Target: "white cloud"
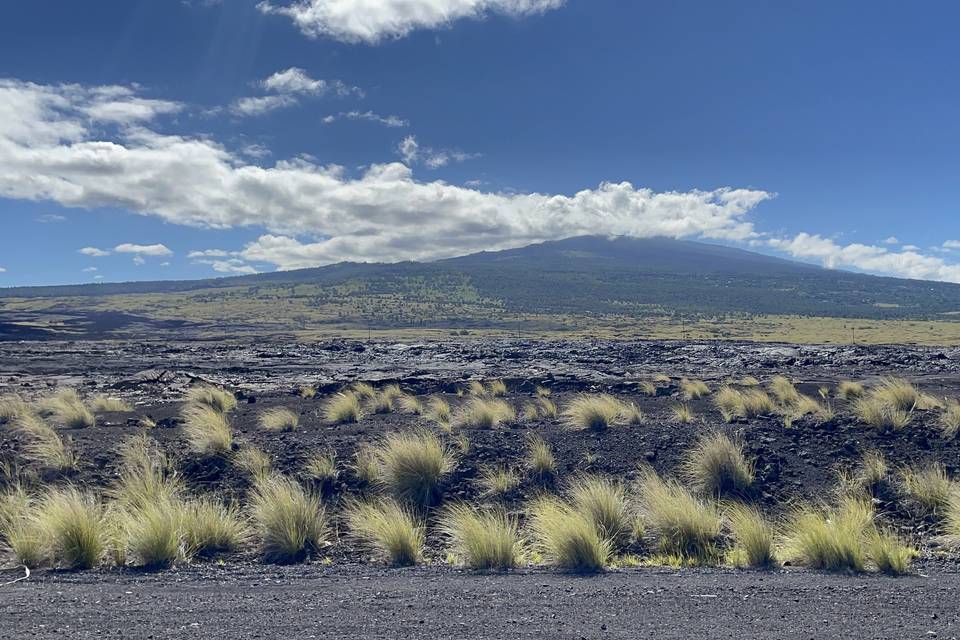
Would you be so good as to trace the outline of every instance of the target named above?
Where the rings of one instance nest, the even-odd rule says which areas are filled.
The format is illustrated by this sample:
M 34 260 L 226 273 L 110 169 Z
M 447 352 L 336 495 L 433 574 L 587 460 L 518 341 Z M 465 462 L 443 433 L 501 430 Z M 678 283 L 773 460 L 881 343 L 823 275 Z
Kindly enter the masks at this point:
M 97 272 L 99 268 L 95 267 L 87 267 L 83 269 L 82 268 L 82 272 L 88 273 Z
M 250 117 L 259 116 L 279 109 L 296 105 L 298 102 L 296 98 L 288 95 L 267 95 L 269 96 L 249 97 L 242 98 L 233 102 L 230 107 L 230 110 L 233 115 L 241 117 Z
M 443 167 L 452 162 L 459 163 L 479 156 L 479 154 L 470 154 L 448 149 L 437 149 L 421 146 L 413 135 L 408 135 L 400 142 L 397 148 L 397 152 L 407 165 L 412 165 L 419 162 L 432 169 Z
M 210 249 L 206 250 L 201 250 L 189 251 L 187 258 L 194 259 L 208 257 L 226 257 L 230 254 L 227 251 L 218 249 Z
M 1 267 L 0 268 L 0 273 L 5 273 L 7 270 L 5 268 Z
M 253 266 L 246 264 L 243 260 L 236 258 L 228 258 L 226 259 L 202 259 L 194 261 L 197 264 L 203 264 L 211 266 L 213 270 L 220 273 L 239 274 L 254 274 L 259 272 Z
M 279 109 L 295 106 L 299 104 L 298 96 L 320 96 L 332 91 L 342 97 L 353 95 L 363 97 L 364 93 L 360 88 L 348 85 L 339 80 L 312 79 L 304 69 L 292 67 L 273 74 L 256 85 L 271 93 L 271 95 L 246 97 L 235 100 L 229 107 L 231 113 L 238 117 L 251 117 L 263 115 Z
M 937 257 L 924 255 L 912 250 L 891 251 L 885 247 L 866 245 L 857 243 L 840 245 L 832 240 L 806 233 L 801 233 L 791 239 L 769 239 L 770 245 L 797 258 L 815 259 L 828 268 L 851 268 L 871 272 L 909 278 L 947 281 L 960 283 L 960 265 L 950 264 Z
M 111 255 L 111 251 L 103 250 L 93 247 L 85 247 L 78 250 L 78 252 L 84 255 L 92 257 L 103 257 Z
M 126 243 L 115 246 L 114 251 L 118 253 L 131 253 L 139 255 L 153 256 L 156 257 L 169 256 L 174 253 L 163 244 L 145 245 Z
M 301 32 L 310 37 L 328 37 L 345 42 L 374 44 L 386 38 L 401 38 L 418 29 L 435 29 L 445 27 L 458 20 L 468 18 L 482 18 L 485 14 L 493 12 L 517 17 L 542 13 L 562 6 L 566 0 L 287 0 L 283 5 L 267 1 L 260 2 L 257 7 L 264 13 L 284 15 L 292 19 Z
M 57 223 L 66 221 L 67 219 L 65 216 L 57 214 L 45 214 L 38 217 L 37 221 L 41 223 Z
M 960 249 L 960 240 L 946 240 L 942 245 L 943 248 L 949 250 L 955 250 Z
M 895 236 L 891 236 L 887 238 L 883 241 L 883 243 L 889 245 L 895 245 L 900 243 L 899 239 Z
M 408 121 L 395 115 L 390 115 L 384 116 L 371 111 L 362 112 L 358 111 L 350 111 L 348 112 L 341 112 L 337 115 L 330 115 L 326 116 L 321 120 L 325 124 L 330 124 L 334 122 L 338 119 L 355 120 L 359 120 L 377 123 L 392 128 L 401 128 L 410 126 Z
M 140 266 L 146 263 L 145 259 L 139 254 L 134 256 L 132 260 L 134 265 L 136 266 Z

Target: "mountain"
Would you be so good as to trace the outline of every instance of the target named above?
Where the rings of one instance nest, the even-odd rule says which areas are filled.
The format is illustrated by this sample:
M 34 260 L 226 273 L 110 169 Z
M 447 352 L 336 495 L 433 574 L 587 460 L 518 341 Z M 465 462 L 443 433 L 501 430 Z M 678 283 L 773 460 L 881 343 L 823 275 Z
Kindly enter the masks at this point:
M 624 321 L 680 316 L 691 319 L 735 315 L 819 316 L 836 318 L 950 320 L 960 311 L 960 285 L 880 277 L 828 269 L 719 245 L 660 238 L 645 239 L 586 236 L 496 252 L 484 252 L 428 263 L 405 262 L 393 264 L 342 263 L 318 268 L 204 280 L 122 283 L 0 289 L 0 325 L 6 322 L 10 336 L 50 329 L 44 324 L 108 327 L 111 332 L 138 323 L 166 330 L 201 327 L 243 327 L 249 330 L 284 331 L 320 326 L 427 327 L 498 327 L 526 318 L 547 326 L 569 326 L 587 318 L 610 317 Z

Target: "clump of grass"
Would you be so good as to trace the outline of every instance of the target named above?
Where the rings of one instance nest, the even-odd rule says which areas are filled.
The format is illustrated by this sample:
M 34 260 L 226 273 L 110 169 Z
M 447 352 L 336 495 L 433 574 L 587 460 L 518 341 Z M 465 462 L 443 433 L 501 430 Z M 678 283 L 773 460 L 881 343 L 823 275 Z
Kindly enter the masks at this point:
M 456 449 L 462 457 L 468 455 L 471 449 L 471 442 L 466 433 L 461 432 L 454 439 Z
M 8 394 L 0 397 L 0 423 L 6 423 L 11 422 L 22 414 L 29 411 L 29 407 L 18 394 Z
M 241 547 L 248 538 L 249 532 L 236 507 L 228 506 L 207 497 L 189 502 L 184 505 L 181 519 L 182 535 L 187 556 L 207 556 L 217 553 L 235 551 Z
M 359 396 L 354 393 L 338 393 L 327 401 L 324 409 L 324 413 L 326 421 L 333 424 L 343 424 L 359 422 L 363 414 Z
M 735 384 L 746 387 L 755 387 L 760 385 L 760 381 L 754 376 L 746 375 L 737 380 Z
M 480 570 L 505 570 L 517 566 L 523 556 L 523 547 L 517 520 L 509 516 L 501 509 L 481 511 L 474 507 L 460 503 L 446 508 L 439 519 L 439 531 L 449 539 L 452 550 L 468 568 Z
M 520 483 L 520 479 L 515 470 L 505 466 L 493 466 L 483 468 L 477 481 L 482 490 L 483 495 L 488 496 L 501 496 L 509 493 L 518 487 Z
M 82 493 L 73 486 L 62 489 L 52 490 L 44 496 L 39 506 L 43 535 L 49 539 L 55 561 L 70 569 L 87 569 L 97 566 L 100 562 L 105 549 L 102 505 L 92 494 Z
M 710 389 L 706 383 L 700 380 L 694 379 L 689 379 L 683 378 L 680 385 L 683 398 L 688 401 L 700 398 L 709 395 Z
M 860 421 L 873 427 L 881 432 L 900 431 L 909 425 L 913 417 L 912 411 L 903 410 L 886 403 L 882 398 L 876 396 L 871 393 L 854 401 L 854 413 Z
M 197 405 L 207 407 L 220 413 L 227 413 L 231 411 L 236 407 L 237 403 L 236 397 L 231 393 L 211 385 L 200 385 L 192 387 L 188 390 L 185 396 L 185 402 L 189 405 Z
M 516 416 L 515 411 L 512 406 L 502 400 L 475 397 L 468 400 L 458 408 L 453 418 L 453 424 L 459 428 L 472 429 L 494 429 L 500 427 L 503 423 L 515 420 Z
M 124 400 L 104 395 L 96 395 L 90 401 L 90 407 L 96 413 L 124 413 L 133 411 L 132 406 Z
M 897 410 L 910 412 L 922 402 L 922 396 L 918 389 L 910 382 L 900 378 L 884 377 L 878 385 L 871 390 L 870 395 L 878 399 L 888 406 L 892 407 Z
M 536 397 L 541 398 L 546 398 L 552 395 L 552 390 L 546 386 L 537 385 L 535 389 L 535 393 Z
M 743 493 L 752 485 L 754 478 L 754 467 L 744 456 L 741 444 L 732 440 L 725 434 L 718 430 L 701 437 L 687 455 L 683 465 L 684 475 L 696 489 L 705 495 L 723 495 L 731 493 Z
M 374 397 L 377 393 L 376 389 L 369 383 L 361 381 L 356 381 L 350 388 L 350 392 L 361 400 L 368 400 Z
M 652 468 L 642 469 L 639 484 L 641 514 L 649 530 L 658 537 L 661 553 L 679 556 L 689 563 L 708 564 L 716 562 L 718 558 L 717 546 L 721 532 L 721 518 L 714 504 L 699 500 L 674 480 L 666 481 L 660 478 Z
M 863 396 L 865 392 L 865 389 L 863 385 L 857 382 L 849 381 L 842 381 L 837 385 L 836 392 L 836 396 L 840 398 L 848 401 L 857 399 Z
M 799 393 L 791 380 L 786 377 L 781 375 L 776 375 L 770 381 L 768 387 L 770 392 L 779 404 L 784 405 L 795 405 L 799 398 Z
M 367 502 L 354 502 L 347 508 L 345 517 L 351 532 L 352 536 L 380 554 L 391 564 L 405 566 L 416 564 L 421 557 L 425 537 L 424 528 L 412 511 L 392 500 L 380 500 Z
M 4 533 L 7 545 L 13 553 L 18 563 L 33 569 L 39 568 L 49 562 L 51 551 L 49 537 L 36 513 L 25 513 L 10 522 Z
M 22 436 L 25 440 L 20 452 L 21 456 L 28 461 L 43 468 L 62 471 L 74 468 L 78 461 L 77 456 L 69 449 L 56 431 L 40 417 L 30 411 L 26 411 L 19 414 L 13 422 L 13 430 Z
M 800 564 L 813 568 L 835 571 L 842 570 L 863 571 L 867 558 L 865 543 L 867 534 L 872 530 L 874 515 L 871 505 L 862 499 L 848 496 L 842 499 L 837 507 L 819 510 L 806 506 L 798 508 L 787 523 L 785 553 L 788 558 Z
M 204 404 L 190 404 L 183 410 L 182 415 L 184 422 L 183 430 L 192 451 L 202 456 L 225 454 L 231 450 L 233 443 L 233 432 L 225 413 Z
M 414 415 L 422 415 L 425 410 L 423 403 L 419 398 L 413 395 L 405 394 L 398 398 L 397 405 L 402 412 Z
M 641 394 L 649 397 L 653 397 L 657 395 L 658 391 L 656 386 L 652 381 L 644 380 L 637 383 L 637 389 Z
M 470 380 L 467 386 L 466 392 L 474 396 L 481 396 L 486 394 L 486 389 L 482 382 L 474 380 Z
M 128 512 L 124 526 L 126 542 L 130 553 L 141 566 L 152 568 L 164 567 L 174 563 L 185 554 L 181 532 L 181 526 L 183 518 L 183 503 L 178 500 L 163 500 L 150 503 L 135 511 Z
M 455 459 L 453 455 L 434 434 L 424 430 L 411 432 L 386 434 L 375 450 L 380 470 L 380 483 L 395 497 L 418 506 L 428 506 L 438 499 L 442 483 L 455 466 Z
M 776 564 L 775 544 L 775 533 L 773 528 L 770 524 L 756 508 L 737 503 L 725 506 L 724 515 L 729 526 L 734 543 L 730 553 L 731 562 L 738 566 L 756 567 L 761 568 L 772 566 Z
M 311 385 L 303 385 L 298 388 L 297 395 L 302 399 L 311 399 L 315 397 L 317 393 L 317 389 Z
M 95 423 L 95 416 L 85 405 L 75 389 L 67 388 L 60 390 L 50 397 L 38 401 L 38 409 L 55 423 L 71 429 L 79 429 L 93 427 Z
M 944 527 L 945 533 L 956 540 L 960 540 L 960 492 L 954 492 L 951 496 L 943 512 Z
M 248 443 L 233 455 L 233 465 L 244 473 L 252 482 L 258 482 L 270 476 L 273 472 L 273 461 L 272 457 L 261 449 Z
M 857 476 L 857 480 L 859 484 L 871 493 L 875 493 L 880 486 L 885 482 L 888 475 L 889 468 L 885 458 L 879 451 L 871 450 L 863 453 L 859 466 Z
M 403 397 L 403 393 L 399 386 L 395 384 L 391 384 L 376 392 L 372 397 L 367 400 L 367 407 L 370 412 L 374 414 L 386 414 L 391 413 L 395 410 L 395 406 L 399 399 Z
M 299 426 L 299 418 L 295 412 L 285 408 L 276 407 L 265 410 L 261 413 L 259 417 L 260 426 L 265 430 L 273 432 L 288 432 L 293 431 Z
M 552 420 L 557 418 L 558 414 L 558 410 L 554 402 L 547 398 L 541 397 L 538 401 L 540 413 L 544 419 Z
M 541 436 L 535 434 L 528 437 L 527 448 L 527 453 L 525 461 L 527 470 L 534 479 L 543 482 L 552 479 L 557 474 L 557 466 L 556 459 L 550 446 Z
M 507 385 L 501 380 L 492 380 L 487 383 L 486 388 L 486 393 L 492 397 L 503 397 L 507 395 Z
M 960 428 L 960 401 L 954 399 L 950 399 L 946 401 L 943 411 L 939 417 L 939 422 L 944 438 L 949 439 L 955 438 Z
M 692 424 L 696 419 L 696 415 L 689 405 L 685 404 L 676 404 L 671 409 L 673 420 L 681 424 Z
M 949 477 L 944 466 L 937 462 L 921 468 L 913 467 L 906 467 L 901 471 L 901 475 L 904 491 L 912 499 L 925 511 L 929 513 L 937 513 L 943 510 L 948 504 L 952 495 L 956 492 L 956 485 Z
M 123 510 L 139 510 L 150 504 L 178 500 L 183 491 L 183 484 L 169 460 L 159 446 L 145 435 L 131 436 L 118 447 L 121 463 L 118 470 L 117 479 L 108 493 Z
M 822 403 L 806 395 L 799 395 L 797 402 L 792 409 L 793 415 L 797 417 L 807 415 L 812 415 L 818 422 L 828 422 L 834 418 L 835 412 L 829 402 Z
M 609 563 L 613 550 L 611 542 L 600 534 L 595 523 L 572 506 L 554 497 L 544 497 L 534 502 L 529 509 L 528 525 L 533 535 L 538 550 L 549 563 L 568 571 L 587 573 L 602 571 Z
M 354 451 L 354 461 L 352 466 L 354 474 L 357 478 L 368 485 L 377 483 L 380 479 L 381 473 L 380 465 L 378 459 L 377 451 L 370 444 L 362 444 Z
M 28 494 L 21 484 L 16 484 L 3 490 L 0 494 L 0 541 L 4 540 L 9 529 L 28 514 L 31 507 L 31 500 Z
M 447 401 L 440 397 L 430 397 L 427 403 L 425 415 L 431 420 L 442 426 L 450 425 L 451 419 L 451 408 Z
M 631 529 L 632 521 L 625 490 L 622 484 L 608 478 L 593 476 L 581 476 L 573 481 L 567 489 L 568 500 L 575 510 L 594 523 L 602 537 L 617 546 L 626 540 Z
M 306 477 L 326 487 L 331 485 L 337 480 L 339 473 L 337 466 L 337 456 L 335 450 L 329 450 L 312 456 L 304 463 L 303 472 Z
M 591 431 L 602 431 L 617 423 L 622 413 L 622 405 L 618 399 L 606 394 L 599 395 L 581 395 L 570 402 L 563 413 L 563 424 L 568 430 Z
M 890 531 L 874 530 L 868 533 L 866 541 L 866 552 L 876 565 L 879 571 L 891 575 L 901 575 L 908 572 L 912 559 L 918 555 L 917 549 L 906 543 L 894 533 Z
M 538 407 L 530 401 L 524 405 L 520 415 L 521 420 L 525 422 L 533 422 L 538 419 L 539 415 Z
M 326 515 L 319 498 L 291 479 L 278 475 L 271 475 L 256 484 L 250 498 L 251 515 L 264 557 L 269 561 L 282 563 L 295 562 L 318 550 L 328 540 L 329 530 Z
M 744 404 L 743 394 L 729 385 L 725 385 L 719 389 L 713 397 L 713 403 L 722 416 L 725 422 L 732 422 L 738 418 L 742 417 L 746 417 L 746 410 Z
M 621 404 L 621 413 L 619 419 L 625 424 L 633 426 L 639 426 L 645 424 L 647 421 L 647 417 L 639 408 L 636 404 L 631 402 L 630 404 L 624 403 Z
M 775 414 L 776 410 L 775 404 L 768 394 L 762 390 L 758 389 L 752 389 L 742 394 L 745 417 L 767 416 Z

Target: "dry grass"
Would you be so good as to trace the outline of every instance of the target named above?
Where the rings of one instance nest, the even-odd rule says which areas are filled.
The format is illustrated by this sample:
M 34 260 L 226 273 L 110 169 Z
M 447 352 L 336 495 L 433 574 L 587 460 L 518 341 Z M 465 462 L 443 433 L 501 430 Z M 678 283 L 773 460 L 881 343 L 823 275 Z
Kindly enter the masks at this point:
M 865 568 L 867 558 L 866 537 L 872 530 L 874 516 L 872 508 L 868 502 L 854 497 L 844 497 L 835 508 L 815 509 L 808 506 L 798 507 L 788 521 L 786 527 L 784 551 L 785 557 L 795 563 L 812 568 L 834 571 L 844 570 L 861 571 Z
M 339 473 L 337 466 L 337 456 L 335 450 L 329 450 L 324 452 L 316 454 L 307 459 L 303 467 L 303 474 L 308 478 L 318 483 L 322 486 L 327 487 L 331 486 L 337 480 Z
M 183 493 L 184 485 L 167 457 L 157 444 L 145 435 L 131 436 L 121 444 L 118 450 L 121 463 L 117 471 L 117 478 L 108 494 L 120 508 L 128 511 L 141 509 L 148 505 L 168 501 L 178 500 Z
M 441 397 L 431 397 L 427 402 L 425 414 L 429 419 L 441 426 L 448 426 L 451 421 L 451 409 L 449 403 Z
M 542 396 L 538 401 L 540 409 L 540 413 L 543 418 L 551 420 L 558 418 L 558 410 L 554 402 Z
M 183 503 L 177 500 L 162 500 L 145 505 L 142 508 L 124 515 L 125 522 L 119 527 L 124 531 L 125 540 L 130 553 L 139 565 L 151 568 L 165 567 L 175 562 L 185 554 L 181 532 L 183 513 Z
M 747 375 L 742 377 L 738 380 L 734 381 L 734 383 L 740 386 L 749 387 L 756 387 L 760 385 L 760 381 L 754 376 Z
M 63 471 L 74 468 L 78 461 L 78 457 L 69 449 L 56 431 L 47 424 L 45 420 L 32 412 L 27 411 L 19 414 L 12 424 L 14 432 L 20 434 L 25 440 L 19 453 L 25 460 L 42 468 Z
M 747 460 L 743 453 L 741 443 L 733 441 L 724 432 L 716 431 L 700 437 L 692 449 L 687 453 L 683 465 L 683 473 L 686 479 L 700 492 L 705 495 L 720 496 L 732 493 L 742 494 L 752 485 L 754 478 L 753 464 Z
M 205 456 L 226 454 L 231 450 L 233 442 L 233 433 L 225 413 L 205 404 L 190 404 L 183 409 L 182 414 L 184 421 L 183 432 L 192 451 L 197 454 Z
M 622 413 L 623 407 L 621 402 L 612 396 L 605 394 L 598 395 L 581 395 L 571 401 L 563 412 L 563 424 L 568 430 L 583 431 L 602 431 L 618 423 Z
M 646 468 L 641 471 L 638 489 L 639 493 L 641 514 L 648 530 L 657 536 L 661 553 L 676 556 L 691 564 L 713 564 L 719 560 L 718 544 L 722 529 L 721 519 L 715 504 L 699 500 L 675 481 L 661 479 L 652 468 Z
M 888 476 L 889 467 L 882 453 L 874 450 L 864 452 L 857 470 L 856 480 L 858 484 L 871 493 L 875 493 L 880 486 L 885 482 Z
M 187 502 L 183 507 L 181 518 L 182 536 L 186 556 L 208 556 L 218 553 L 235 551 L 242 547 L 249 538 L 249 531 L 236 506 L 227 506 L 208 497 Z
M 482 396 L 486 394 L 486 390 L 482 382 L 473 380 L 468 383 L 466 391 L 469 394 L 475 396 Z
M 403 397 L 403 393 L 399 386 L 395 384 L 390 384 L 377 392 L 367 400 L 367 408 L 370 413 L 375 414 L 388 414 L 393 412 L 399 399 Z
M 502 496 L 509 493 L 517 488 L 520 483 L 520 478 L 516 471 L 509 467 L 503 466 L 489 466 L 483 468 L 477 481 L 478 486 L 480 487 L 484 496 Z
M 688 404 L 675 404 L 671 409 L 671 414 L 674 421 L 683 424 L 690 424 L 696 421 L 696 414 Z
M 422 415 L 425 410 L 423 403 L 419 398 L 413 395 L 404 394 L 397 399 L 397 406 L 399 410 L 405 413 L 415 415 Z
M 841 381 L 837 386 L 835 394 L 840 398 L 849 401 L 857 399 L 863 396 L 865 392 L 865 389 L 863 385 L 857 382 L 849 381 Z
M 950 440 L 955 438 L 960 428 L 960 401 L 954 399 L 950 399 L 945 402 L 944 410 L 939 417 L 939 422 L 944 438 Z
M 369 485 L 375 484 L 380 480 L 381 472 L 377 452 L 370 444 L 362 444 L 354 451 L 354 460 L 352 466 L 354 475 L 361 481 Z
M 509 516 L 502 510 L 487 510 L 481 511 L 474 507 L 461 503 L 447 507 L 441 515 L 439 522 L 439 531 L 449 539 L 451 548 L 467 567 L 478 570 L 506 570 L 518 565 L 523 556 L 523 543 L 521 539 L 517 519 Z
M 647 422 L 647 417 L 639 408 L 636 404 L 631 402 L 632 403 L 621 403 L 621 412 L 619 418 L 620 422 L 632 426 L 641 426 Z
M 922 400 L 922 396 L 917 388 L 907 380 L 891 377 L 884 377 L 879 384 L 870 391 L 870 395 L 879 400 L 884 404 L 897 410 L 909 412 L 918 407 Z
M 379 482 L 395 497 L 418 506 L 430 506 L 439 496 L 442 483 L 455 466 L 455 459 L 453 455 L 434 434 L 424 430 L 419 431 L 387 434 L 376 448 L 376 455 L 380 472 Z
M 0 424 L 14 421 L 21 414 L 29 411 L 29 407 L 18 394 L 10 394 L 0 397 Z
M 656 386 L 653 382 L 644 380 L 646 381 L 639 381 L 637 384 L 637 389 L 640 394 L 650 397 L 654 397 L 657 395 L 658 391 Z
M 681 382 L 680 386 L 683 397 L 686 401 L 697 399 L 709 395 L 710 389 L 706 383 L 700 380 L 694 379 L 688 379 L 684 378 Z
M 491 397 L 503 397 L 507 395 L 507 388 L 505 383 L 501 380 L 494 380 L 487 382 L 485 392 Z
M 96 413 L 123 413 L 130 412 L 134 409 L 129 403 L 121 399 L 116 398 L 103 395 L 96 395 L 89 402 L 91 409 Z
M 368 400 L 374 397 L 377 393 L 376 389 L 370 384 L 362 381 L 358 381 L 351 386 L 349 392 L 361 400 Z
M 317 551 L 328 541 L 329 531 L 325 512 L 318 497 L 293 480 L 279 475 L 273 475 L 256 484 L 250 496 L 251 515 L 264 557 L 269 561 L 282 563 L 295 562 Z
M 960 492 L 954 492 L 950 497 L 946 507 L 943 512 L 943 525 L 946 534 L 955 540 L 955 542 L 960 541 Z
M 42 534 L 50 544 L 54 561 L 63 567 L 71 569 L 88 569 L 99 565 L 105 550 L 105 533 L 103 521 L 103 508 L 99 500 L 91 494 L 82 492 L 73 486 L 49 491 L 39 503 L 39 521 Z
M 235 453 L 232 460 L 235 467 L 239 469 L 253 482 L 259 482 L 269 477 L 273 472 L 273 460 L 271 456 L 259 448 L 251 444 L 247 444 Z
M 531 402 L 527 402 L 523 407 L 520 414 L 520 419 L 525 422 L 533 422 L 537 420 L 539 416 L 538 407 Z
M 298 396 L 302 399 L 311 399 L 315 397 L 317 393 L 317 389 L 310 385 L 304 385 L 299 388 L 297 392 Z
M 525 460 L 525 464 L 526 468 L 532 477 L 537 480 L 542 482 L 550 480 L 555 477 L 557 470 L 557 465 L 555 457 L 551 448 L 547 442 L 539 435 L 534 434 L 528 437 L 527 448 L 527 454 Z
M 568 501 L 577 512 L 584 516 L 596 526 L 599 534 L 615 547 L 620 545 L 626 541 L 632 528 L 632 516 L 628 506 L 626 492 L 622 484 L 611 479 L 593 476 L 581 476 L 571 482 L 566 491 Z
M 865 545 L 867 554 L 873 561 L 879 571 L 891 575 L 901 575 L 908 572 L 912 559 L 918 555 L 917 549 L 905 542 L 893 532 L 875 530 L 868 533 Z
M 738 390 L 726 384 L 718 390 L 712 399 L 715 406 L 722 416 L 725 422 L 732 422 L 741 417 L 746 417 L 746 410 L 744 405 L 743 394 Z
M 554 497 L 544 497 L 534 502 L 529 509 L 528 524 L 538 550 L 549 563 L 567 571 L 589 573 L 601 571 L 608 565 L 613 551 L 611 542 L 601 536 L 595 523 L 570 505 Z
M 535 389 L 535 393 L 536 397 L 541 398 L 547 398 L 552 394 L 552 390 L 550 388 L 539 385 L 537 385 Z
M 399 566 L 415 565 L 421 559 L 425 536 L 424 526 L 410 509 L 392 500 L 379 500 L 366 502 L 353 502 L 346 509 L 345 518 L 352 537 L 376 552 L 391 564 Z
M 921 468 L 913 467 L 907 467 L 901 470 L 901 476 L 904 492 L 927 513 L 938 513 L 946 508 L 951 498 L 957 491 L 956 485 L 949 477 L 944 466 L 938 463 L 933 463 Z
M 507 422 L 513 422 L 516 418 L 516 413 L 512 406 L 503 400 L 474 397 L 468 400 L 458 408 L 453 417 L 453 423 L 456 427 L 464 429 L 495 429 Z
M 828 401 L 822 403 L 806 395 L 800 395 L 792 410 L 792 415 L 796 417 L 811 415 L 819 422 L 830 422 L 835 416 L 835 412 Z
M 262 429 L 273 432 L 290 432 L 295 430 L 299 424 L 299 418 L 296 413 L 286 408 L 274 407 L 261 412 L 259 419 L 259 423 Z
M 871 393 L 854 401 L 854 413 L 860 421 L 873 427 L 882 432 L 899 431 L 904 429 L 912 422 L 913 412 L 900 409 L 888 404 L 882 399 Z
M 227 413 L 233 410 L 237 404 L 236 398 L 233 394 L 219 388 L 209 385 L 201 385 L 190 388 L 185 396 L 185 402 L 190 405 L 197 405 L 207 407 L 221 413 Z
M 796 404 L 799 398 L 799 393 L 796 389 L 792 381 L 781 375 L 777 375 L 772 378 L 768 386 L 770 392 L 779 404 L 786 406 L 791 406 Z
M 363 414 L 360 399 L 356 393 L 339 393 L 328 400 L 324 408 L 324 415 L 327 422 L 334 424 L 358 423 Z
M 734 545 L 729 554 L 731 562 L 737 566 L 764 568 L 777 564 L 775 549 L 775 532 L 773 527 L 756 508 L 738 503 L 731 503 L 724 507 L 723 514 L 728 524 Z
M 86 406 L 75 390 L 71 388 L 66 388 L 58 391 L 51 397 L 41 399 L 37 404 L 38 410 L 56 424 L 72 429 L 79 429 L 92 427 L 95 423 L 95 416 Z

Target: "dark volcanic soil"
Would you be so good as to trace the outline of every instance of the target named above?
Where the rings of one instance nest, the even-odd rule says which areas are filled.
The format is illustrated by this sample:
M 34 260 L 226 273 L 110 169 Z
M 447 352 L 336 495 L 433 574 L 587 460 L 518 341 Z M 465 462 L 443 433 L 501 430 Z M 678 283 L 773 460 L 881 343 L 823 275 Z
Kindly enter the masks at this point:
M 580 392 L 608 392 L 638 405 L 649 418 L 645 424 L 595 434 L 565 432 L 557 419 L 525 420 L 496 431 L 466 431 L 471 444 L 444 489 L 444 499 L 484 500 L 475 480 L 486 465 L 517 465 L 531 431 L 542 435 L 557 453 L 561 481 L 581 471 L 609 474 L 630 482 L 640 463 L 651 463 L 661 474 L 672 474 L 699 434 L 716 427 L 738 436 L 756 465 L 756 491 L 749 497 L 775 515 L 798 500 L 824 498 L 836 487 L 835 470 L 874 448 L 884 453 L 892 466 L 941 462 L 953 476 L 960 472 L 960 441 L 944 439 L 933 412 L 919 411 L 906 431 L 884 435 L 854 420 L 845 401 L 832 400 L 838 417 L 823 426 L 802 419 L 789 429 L 773 416 L 724 425 L 708 398 L 690 402 L 699 419 L 694 425 L 679 425 L 672 416 L 682 376 L 702 378 L 716 388 L 722 379 L 752 375 L 765 381 L 778 372 L 800 381 L 799 390 L 812 396 L 843 378 L 871 382 L 887 374 L 909 378 L 930 395 L 960 397 L 960 350 L 893 347 L 802 347 L 721 343 L 488 341 L 407 345 L 334 341 L 308 345 L 273 343 L 255 345 L 92 343 L 0 343 L 0 394 L 13 390 L 31 399 L 58 384 L 76 385 L 84 393 L 108 393 L 135 403 L 135 414 L 100 414 L 96 427 L 66 432 L 81 457 L 80 469 L 65 480 L 102 488 L 113 479 L 116 444 L 137 431 L 140 416 L 151 416 L 159 426 L 149 432 L 172 456 L 193 490 L 244 499 L 249 481 L 225 459 L 199 460 L 185 450 L 178 416 L 182 392 L 197 379 L 225 384 L 241 401 L 230 418 L 242 447 L 252 443 L 274 456 L 278 470 L 295 475 L 309 454 L 335 448 L 341 467 L 341 478 L 324 496 L 330 505 L 365 489 L 346 468 L 358 446 L 391 431 L 426 424 L 422 418 L 398 413 L 369 416 L 356 425 L 330 426 L 320 418 L 326 395 L 353 381 L 398 382 L 408 393 L 443 396 L 454 406 L 463 401 L 454 392 L 471 379 L 504 379 L 510 388 L 507 398 L 518 410 L 533 399 L 536 384 L 546 385 L 559 408 Z M 911 637 L 956 636 L 960 558 L 937 537 L 937 525 L 891 488 L 875 502 L 881 521 L 921 544 L 917 575 L 900 579 L 824 575 L 792 568 L 773 573 L 726 570 L 629 569 L 584 579 L 531 568 L 506 576 L 483 576 L 457 571 L 444 564 L 445 554 L 428 534 L 427 567 L 401 570 L 381 568 L 353 546 L 339 541 L 326 552 L 331 564 L 277 567 L 261 564 L 252 552 L 154 574 L 109 569 L 79 574 L 41 571 L 22 583 L 0 587 L 0 637 L 331 637 L 491 638 L 712 637 Z M 300 415 L 300 429 L 291 433 L 268 433 L 257 427 L 258 413 L 272 406 L 286 406 Z M 515 512 L 542 488 L 527 478 L 518 489 L 499 500 Z M 637 383 L 655 373 L 670 374 L 674 381 L 660 384 L 656 398 L 639 394 Z M 0 462 L 16 460 L 17 439 L 0 426 Z M 301 399 L 295 392 L 304 383 L 319 387 L 317 398 Z M 8 562 L 0 583 L 16 576 Z M 640 545 L 630 551 L 641 556 L 647 551 Z

